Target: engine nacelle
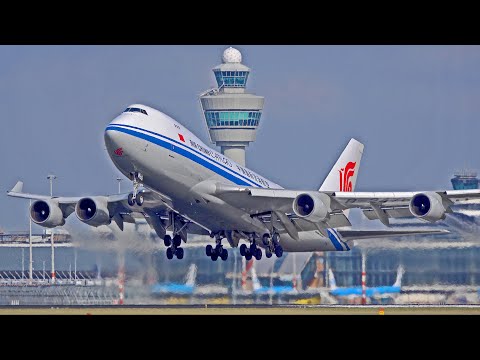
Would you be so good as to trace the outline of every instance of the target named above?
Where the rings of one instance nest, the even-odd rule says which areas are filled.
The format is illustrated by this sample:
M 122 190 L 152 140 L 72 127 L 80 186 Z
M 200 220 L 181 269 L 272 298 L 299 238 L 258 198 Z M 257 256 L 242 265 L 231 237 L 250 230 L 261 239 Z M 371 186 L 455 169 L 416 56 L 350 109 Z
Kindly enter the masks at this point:
M 323 193 L 313 192 L 300 194 L 296 197 L 293 202 L 293 208 L 294 212 L 297 216 L 313 223 L 315 223 L 326 220 L 329 216 L 330 206 L 331 201 L 329 196 Z
M 111 219 L 108 208 L 108 202 L 106 197 L 99 196 L 97 197 L 88 197 L 80 199 L 77 203 L 75 209 L 76 216 L 83 222 L 89 225 L 96 227 L 103 225 L 107 225 L 111 223 Z
M 65 219 L 62 211 L 59 206 L 57 201 L 53 200 L 38 200 L 33 202 L 30 208 L 30 218 L 34 223 L 43 227 L 52 228 L 66 224 L 65 223 Z
M 434 222 L 445 219 L 445 214 L 446 210 L 443 204 L 442 199 L 440 195 L 434 192 L 428 192 L 426 193 L 420 193 L 415 195 L 411 200 L 409 206 L 410 212 L 416 217 L 423 220 L 430 222 Z

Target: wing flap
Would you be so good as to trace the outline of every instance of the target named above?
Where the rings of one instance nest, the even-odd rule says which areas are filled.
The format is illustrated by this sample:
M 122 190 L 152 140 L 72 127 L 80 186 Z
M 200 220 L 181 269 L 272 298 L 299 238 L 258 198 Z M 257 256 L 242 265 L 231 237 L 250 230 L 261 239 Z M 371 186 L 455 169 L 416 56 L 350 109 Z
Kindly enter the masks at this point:
M 337 231 L 340 235 L 344 241 L 348 241 L 365 239 L 390 237 L 401 236 L 423 235 L 438 234 L 447 234 L 450 232 L 448 230 L 438 229 L 433 229 L 423 230 L 421 229 L 405 230 L 346 230 L 337 229 Z

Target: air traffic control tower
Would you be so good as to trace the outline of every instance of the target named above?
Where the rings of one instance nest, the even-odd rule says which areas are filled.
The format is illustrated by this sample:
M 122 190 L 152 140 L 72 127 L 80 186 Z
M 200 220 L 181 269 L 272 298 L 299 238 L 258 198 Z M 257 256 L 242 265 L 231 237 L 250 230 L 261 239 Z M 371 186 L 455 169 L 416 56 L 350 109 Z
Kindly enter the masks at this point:
M 245 149 L 249 143 L 255 141 L 256 133 L 260 120 L 264 103 L 264 97 L 254 95 L 246 93 L 245 89 L 250 71 L 248 67 L 242 64 L 242 54 L 236 49 L 230 47 L 224 51 L 222 59 L 223 63 L 213 68 L 214 73 L 218 87 L 204 92 L 200 97 L 201 104 L 211 141 L 221 148 L 223 154 L 245 167 Z

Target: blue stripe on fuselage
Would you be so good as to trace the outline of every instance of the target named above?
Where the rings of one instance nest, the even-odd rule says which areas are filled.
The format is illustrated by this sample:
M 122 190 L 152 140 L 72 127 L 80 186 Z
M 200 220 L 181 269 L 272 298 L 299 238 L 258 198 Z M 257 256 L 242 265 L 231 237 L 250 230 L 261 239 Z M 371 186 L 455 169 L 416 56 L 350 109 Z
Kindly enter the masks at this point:
M 209 160 L 213 160 L 209 158 L 204 154 L 198 151 L 187 146 L 186 144 L 161 134 L 148 130 L 130 125 L 120 124 L 112 124 L 108 126 L 124 127 L 143 131 L 155 135 L 173 142 L 181 146 L 186 148 L 187 150 L 197 154 L 202 158 L 202 157 Z M 235 173 L 239 177 L 244 180 L 251 183 L 250 185 L 254 185 L 262 188 L 265 187 L 248 178 L 232 169 L 227 167 L 222 164 L 215 164 L 221 168 L 229 170 Z
M 334 233 L 330 230 L 332 229 L 327 229 L 327 231 L 329 238 L 337 251 L 344 251 L 344 249 L 337 238 L 336 238 Z
M 338 233 L 337 230 L 332 228 L 331 230 L 335 233 L 337 237 L 341 242 L 342 243 L 345 245 L 347 251 L 350 251 L 350 249 L 347 243 L 346 242 L 341 240 L 342 239 Z
M 172 147 L 172 144 L 147 134 L 142 133 L 137 131 L 121 127 L 114 125 L 109 125 L 106 129 L 106 131 L 117 131 L 140 138 L 148 141 L 185 157 L 199 164 L 220 175 L 238 185 L 252 186 L 252 185 L 234 175 L 231 174 L 222 169 L 217 165 L 213 164 L 194 154 L 182 148 L 178 147 Z M 262 187 L 257 184 L 252 181 L 257 187 Z M 176 142 L 177 141 L 167 138 L 172 141 Z

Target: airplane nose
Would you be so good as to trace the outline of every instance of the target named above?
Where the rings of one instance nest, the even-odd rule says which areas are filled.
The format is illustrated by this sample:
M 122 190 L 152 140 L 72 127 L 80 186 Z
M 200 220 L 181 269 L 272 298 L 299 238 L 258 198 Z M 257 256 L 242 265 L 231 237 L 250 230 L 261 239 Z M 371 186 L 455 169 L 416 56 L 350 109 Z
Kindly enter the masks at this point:
M 119 148 L 121 147 L 119 143 L 118 132 L 115 131 L 107 127 L 107 128 L 104 134 L 104 139 L 107 150 L 110 154 L 114 152 Z

